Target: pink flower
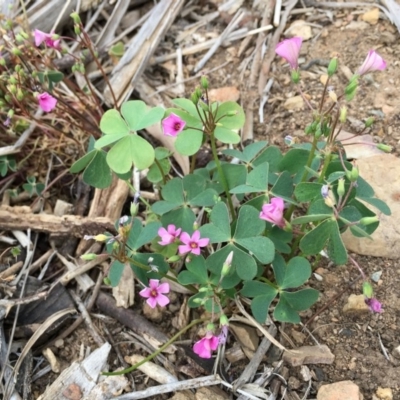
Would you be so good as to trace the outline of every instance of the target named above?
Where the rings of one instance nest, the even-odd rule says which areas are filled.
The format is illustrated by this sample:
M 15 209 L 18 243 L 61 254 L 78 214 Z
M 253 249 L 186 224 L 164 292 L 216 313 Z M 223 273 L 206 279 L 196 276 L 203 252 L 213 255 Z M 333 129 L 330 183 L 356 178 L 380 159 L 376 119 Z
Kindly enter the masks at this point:
M 296 70 L 298 67 L 298 59 L 302 42 L 302 37 L 292 37 L 294 38 L 287 39 L 277 44 L 275 51 L 278 55 L 285 59 L 290 65 L 291 69 Z
M 358 75 L 363 75 L 367 73 L 377 71 L 381 71 L 385 69 L 386 67 L 386 63 L 380 55 L 373 50 L 370 50 L 364 62 L 357 72 Z
M 193 234 L 192 236 L 185 232 L 181 233 L 180 239 L 180 241 L 185 244 L 178 246 L 179 254 L 184 254 L 190 252 L 195 255 L 200 255 L 200 248 L 208 245 L 210 239 L 208 238 L 204 238 L 200 239 L 200 233 L 197 229 Z
M 383 311 L 382 308 L 382 304 L 375 298 L 367 298 L 366 297 L 365 302 L 369 307 L 371 311 L 376 313 L 380 313 Z
M 151 308 L 155 308 L 157 304 L 163 307 L 167 305 L 170 301 L 168 297 L 163 294 L 169 293 L 170 289 L 169 284 L 165 283 L 159 284 L 159 280 L 153 279 L 149 279 L 149 286 L 140 291 L 139 295 L 145 298 L 147 298 L 146 302 Z
M 165 246 L 170 244 L 174 242 L 176 238 L 178 238 L 181 232 L 181 228 L 177 229 L 175 225 L 171 224 L 169 224 L 166 230 L 163 226 L 158 230 L 158 234 L 161 238 L 162 240 L 158 242 L 161 245 Z
M 277 197 L 271 199 L 270 204 L 266 204 L 262 206 L 262 211 L 259 216 L 260 218 L 278 226 L 281 228 L 285 227 L 286 223 L 283 217 L 284 203 L 283 199 Z
M 204 358 L 211 358 L 212 352 L 213 351 L 217 349 L 219 344 L 219 338 L 216 336 L 211 332 L 207 332 L 206 336 L 200 340 L 195 343 L 193 347 L 193 350 L 199 357 Z
M 171 113 L 169 116 L 162 121 L 162 126 L 164 133 L 164 135 L 168 136 L 172 136 L 174 137 L 178 135 L 184 128 L 186 124 L 186 122 L 180 118 L 180 117 L 175 114 Z
M 57 50 L 60 50 L 60 39 L 54 39 L 58 36 L 52 33 L 46 33 L 41 31 L 37 29 L 34 30 L 34 36 L 35 44 L 38 48 L 43 42 L 48 47 L 53 48 Z
M 37 97 L 39 102 L 39 106 L 41 107 L 43 111 L 48 112 L 52 111 L 56 106 L 57 102 L 57 99 L 52 96 L 48 93 L 44 92 L 37 95 Z

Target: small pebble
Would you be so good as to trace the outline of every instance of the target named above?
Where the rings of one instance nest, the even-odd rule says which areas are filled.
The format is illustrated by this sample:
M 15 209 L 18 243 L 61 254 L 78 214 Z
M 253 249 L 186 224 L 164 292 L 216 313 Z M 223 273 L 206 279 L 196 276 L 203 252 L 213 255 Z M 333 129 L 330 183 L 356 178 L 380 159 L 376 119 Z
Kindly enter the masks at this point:
M 377 271 L 375 272 L 371 275 L 371 279 L 376 283 L 378 283 L 378 281 L 379 281 L 382 274 L 382 269 L 381 271 Z

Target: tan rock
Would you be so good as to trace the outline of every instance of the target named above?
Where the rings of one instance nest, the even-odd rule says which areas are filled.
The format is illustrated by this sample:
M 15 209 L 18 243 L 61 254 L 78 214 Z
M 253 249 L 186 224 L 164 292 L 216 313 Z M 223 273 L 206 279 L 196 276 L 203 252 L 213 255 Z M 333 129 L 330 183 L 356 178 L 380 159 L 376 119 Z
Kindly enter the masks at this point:
M 392 390 L 391 388 L 384 388 L 378 387 L 376 394 L 380 400 L 391 400 L 393 399 L 393 395 Z
M 350 159 L 358 159 L 365 158 L 380 154 L 386 154 L 381 150 L 377 149 L 372 136 L 367 134 L 365 135 L 354 136 L 354 134 L 346 131 L 342 130 L 337 137 L 337 140 L 341 142 L 345 149 L 347 158 Z
M 378 229 L 371 235 L 373 239 L 372 241 L 367 238 L 355 238 L 348 229 L 342 236 L 345 245 L 348 250 L 359 254 L 396 259 L 400 258 L 400 246 L 398 245 L 400 216 L 400 159 L 392 154 L 382 154 L 356 161 L 361 175 L 373 188 L 376 197 L 386 202 L 391 210 L 391 215 L 389 216 L 383 214 L 378 211 L 380 222 Z
M 361 17 L 362 20 L 370 24 L 371 25 L 376 25 L 379 19 L 379 10 L 378 8 L 374 8 L 374 9 L 368 11 L 364 13 Z
M 301 347 L 291 350 L 286 350 L 283 354 L 283 360 L 292 366 L 299 366 L 305 364 L 332 364 L 334 360 L 335 356 L 331 352 L 329 348 L 325 344 L 320 346 L 305 346 Z
M 289 98 L 285 101 L 284 105 L 283 105 L 285 109 L 290 110 L 298 110 L 303 108 L 304 104 L 304 102 L 301 96 L 300 95 Z
M 363 397 L 357 385 L 350 381 L 343 381 L 335 383 L 321 386 L 317 394 L 317 400 L 363 400 Z
M 351 294 L 353 295 L 350 295 L 347 302 L 343 308 L 343 313 L 348 314 L 355 316 L 362 316 L 369 313 L 370 311 L 368 306 L 365 302 L 365 298 L 364 295 L 357 295 Z
M 209 92 L 209 97 L 211 101 L 218 101 L 220 102 L 233 101 L 235 102 L 239 100 L 240 96 L 240 92 L 237 87 L 233 86 L 228 86 L 230 87 L 224 87 L 212 89 Z
M 285 35 L 289 35 L 291 37 L 295 36 L 300 37 L 305 41 L 309 40 L 313 37 L 312 30 L 309 24 L 304 20 L 295 20 L 291 25 L 285 32 Z

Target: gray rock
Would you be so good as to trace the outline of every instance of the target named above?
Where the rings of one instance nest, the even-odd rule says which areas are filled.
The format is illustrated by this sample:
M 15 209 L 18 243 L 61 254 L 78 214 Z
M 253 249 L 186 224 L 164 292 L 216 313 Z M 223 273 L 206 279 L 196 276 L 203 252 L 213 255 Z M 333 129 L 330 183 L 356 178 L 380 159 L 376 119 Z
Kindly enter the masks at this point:
M 286 350 L 283 354 L 283 360 L 292 366 L 299 366 L 305 364 L 332 364 L 334 360 L 335 356 L 331 352 L 329 348 L 325 344 L 320 346 L 305 346 L 293 349 L 294 350 Z

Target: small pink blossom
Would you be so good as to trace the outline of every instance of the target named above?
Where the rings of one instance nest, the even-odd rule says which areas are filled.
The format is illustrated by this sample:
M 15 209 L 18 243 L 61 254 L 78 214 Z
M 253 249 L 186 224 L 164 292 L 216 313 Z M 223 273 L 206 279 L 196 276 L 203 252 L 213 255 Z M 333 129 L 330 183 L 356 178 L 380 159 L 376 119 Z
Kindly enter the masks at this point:
M 373 50 L 370 50 L 364 62 L 357 72 L 358 75 L 362 75 L 379 70 L 380 71 L 384 70 L 386 67 L 386 63 L 380 55 Z
M 186 124 L 186 122 L 180 118 L 180 117 L 173 113 L 172 112 L 169 116 L 162 121 L 162 126 L 164 133 L 164 135 L 169 136 L 175 137 L 176 136 L 183 130 Z
M 200 239 L 200 231 L 196 230 L 191 237 L 186 231 L 181 234 L 180 239 L 183 245 L 178 246 L 179 254 L 184 254 L 190 252 L 195 255 L 200 255 L 200 248 L 208 245 L 210 240 L 209 238 L 204 238 Z
M 35 44 L 38 48 L 43 42 L 48 47 L 53 48 L 57 50 L 60 50 L 60 39 L 57 39 L 57 35 L 56 35 L 52 33 L 46 33 L 41 31 L 37 29 L 34 30 L 34 36 Z
M 275 51 L 278 55 L 285 59 L 290 65 L 291 69 L 296 70 L 298 67 L 298 59 L 302 42 L 302 37 L 292 37 L 294 38 L 286 39 L 276 45 Z
M 263 205 L 262 210 L 259 216 L 260 218 L 278 226 L 281 228 L 285 227 L 286 223 L 283 217 L 284 203 L 283 199 L 277 197 L 271 199 L 270 204 Z
M 166 230 L 163 226 L 158 230 L 158 234 L 161 238 L 161 241 L 157 242 L 161 245 L 165 246 L 170 244 L 174 242 L 176 238 L 178 238 L 181 233 L 181 228 L 177 229 L 175 225 L 171 224 L 169 224 Z
M 37 98 L 39 102 L 39 106 L 41 107 L 43 111 L 48 112 L 52 111 L 56 106 L 57 102 L 57 99 L 52 96 L 48 93 L 44 92 L 37 95 Z
M 167 305 L 170 301 L 168 297 L 163 294 L 169 293 L 170 289 L 169 284 L 165 283 L 159 284 L 159 280 L 153 279 L 149 279 L 149 286 L 140 291 L 139 295 L 145 298 L 147 298 L 146 302 L 151 308 L 155 308 L 157 304 L 163 307 Z
M 193 351 L 200 357 L 209 359 L 212 355 L 212 351 L 216 350 L 218 348 L 219 342 L 219 338 L 216 336 L 211 332 L 207 332 L 206 336 L 200 340 L 195 343 L 193 347 Z
M 382 308 L 382 304 L 375 298 L 367 298 L 366 297 L 365 302 L 369 307 L 371 311 L 376 313 L 380 313 L 383 311 Z

